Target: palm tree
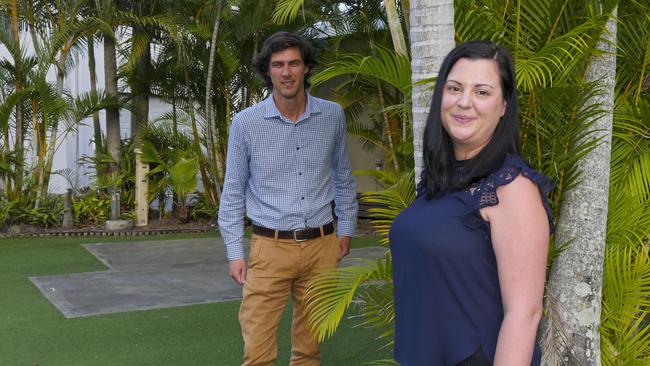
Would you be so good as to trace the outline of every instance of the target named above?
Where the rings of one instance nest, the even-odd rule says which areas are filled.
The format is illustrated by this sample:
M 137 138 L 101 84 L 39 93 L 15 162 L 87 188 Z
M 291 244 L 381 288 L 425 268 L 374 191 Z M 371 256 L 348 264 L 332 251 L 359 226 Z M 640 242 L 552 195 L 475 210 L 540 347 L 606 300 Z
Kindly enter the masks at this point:
M 587 154 L 581 158 L 577 166 L 581 181 L 573 188 L 565 193 L 557 228 L 556 239 L 560 242 L 573 242 L 555 260 L 549 279 L 548 296 L 555 300 L 548 303 L 549 307 L 559 307 L 549 312 L 559 314 L 562 321 L 567 327 L 568 344 L 564 344 L 551 354 L 559 359 L 575 358 L 580 364 L 599 365 L 601 360 L 599 329 L 606 231 L 609 185 L 609 175 L 616 66 L 616 9 L 611 15 L 604 33 L 596 48 L 600 54 L 594 57 L 590 62 L 586 77 L 588 83 L 599 82 L 603 89 L 602 93 L 594 94 L 587 105 L 598 105 L 606 111 L 591 124 L 587 139 L 600 142 Z M 555 319 L 550 317 L 551 322 Z
M 413 140 L 415 164 L 415 178 L 418 182 L 423 168 L 422 140 L 432 94 L 432 90 L 429 86 L 421 84 L 423 80 L 435 77 L 444 57 L 454 46 L 454 0 L 410 0 L 410 36 L 413 92 L 412 90 L 413 112 Z M 434 45 L 430 44 L 430 40 L 436 40 Z
M 24 156 L 23 149 L 24 139 L 23 106 L 20 101 L 16 104 L 15 115 L 15 139 L 14 146 L 16 163 L 14 179 L 15 181 L 15 195 L 19 196 L 22 189 L 23 165 Z M 20 40 L 18 24 L 18 7 L 17 0 L 10 0 L 9 2 L 11 10 L 11 32 L 14 45 L 17 49 L 20 49 Z M 22 71 L 20 66 L 21 62 L 15 62 L 15 91 L 20 94 L 22 87 Z M 9 146 L 7 143 L 7 149 Z

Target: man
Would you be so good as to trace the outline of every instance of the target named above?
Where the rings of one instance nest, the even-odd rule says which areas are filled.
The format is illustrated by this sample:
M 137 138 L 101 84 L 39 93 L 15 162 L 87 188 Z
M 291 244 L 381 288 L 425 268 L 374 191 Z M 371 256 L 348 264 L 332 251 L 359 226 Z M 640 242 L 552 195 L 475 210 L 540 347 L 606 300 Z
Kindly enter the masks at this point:
M 304 300 L 305 289 L 315 274 L 336 266 L 339 260 L 348 253 L 356 222 L 356 189 L 347 155 L 344 113 L 339 105 L 305 94 L 309 76 L 316 63 L 314 50 L 299 36 L 286 32 L 278 32 L 267 39 L 254 62 L 257 69 L 273 93 L 269 98 L 241 112 L 234 117 L 230 133 L 225 181 L 219 212 L 219 227 L 226 245 L 231 277 L 244 288 L 239 317 L 245 346 L 243 366 L 274 365 L 277 353 L 277 329 L 290 292 L 292 296 L 293 305 L 291 366 L 320 365 L 319 345 L 315 336 L 309 332 Z M 243 259 L 243 231 L 245 213 L 251 219 L 253 232 L 248 264 Z M 331 203 L 334 199 L 338 237 L 334 233 Z

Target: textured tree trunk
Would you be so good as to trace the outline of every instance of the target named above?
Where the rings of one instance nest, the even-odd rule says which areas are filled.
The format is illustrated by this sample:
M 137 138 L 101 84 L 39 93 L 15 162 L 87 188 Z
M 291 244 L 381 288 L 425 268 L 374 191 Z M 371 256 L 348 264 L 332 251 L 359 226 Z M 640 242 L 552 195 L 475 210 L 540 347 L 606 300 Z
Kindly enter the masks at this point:
M 91 93 L 95 94 L 97 93 L 96 76 L 96 70 L 94 48 L 94 36 L 87 36 L 88 58 L 88 65 L 90 77 L 90 81 Z M 93 121 L 94 137 L 96 156 L 98 152 L 103 150 L 102 137 L 99 114 L 97 111 L 93 115 Z M 100 174 L 99 169 L 96 174 Z M 95 167 L 98 169 L 101 167 Z
M 148 123 L 150 89 L 149 80 L 151 69 L 151 54 L 149 37 L 144 30 L 134 27 L 134 38 L 137 38 L 138 34 L 147 38 L 147 42 L 137 60 L 135 71 L 135 81 L 131 91 L 134 93 L 134 118 L 132 121 L 132 137 L 135 143 L 135 146 L 139 146 L 142 132 L 146 127 Z
M 424 128 L 426 124 L 432 92 L 427 85 L 416 85 L 420 80 L 436 76 L 443 59 L 454 46 L 454 0 L 410 0 L 410 39 L 413 89 L 412 94 L 413 133 L 414 145 L 415 171 L 416 182 L 419 182 L 421 172 L 423 168 L 423 160 L 422 143 Z
M 55 120 L 51 120 L 51 128 L 49 140 L 47 142 L 47 151 L 39 184 L 41 190 L 40 195 L 40 199 L 44 199 L 48 193 L 49 183 L 54 157 L 56 150 L 56 145 L 58 137 L 58 129 L 59 121 Z M 65 66 L 67 55 L 64 51 L 60 51 L 60 60 L 55 63 L 57 74 L 56 73 L 57 82 L 57 86 L 56 90 L 58 95 L 62 97 L 64 92 Z M 35 205 L 38 208 L 40 204 L 40 200 L 36 200 Z
M 407 30 L 410 30 L 410 1 L 408 0 L 401 0 L 400 3 L 404 16 L 405 25 Z
M 23 161 L 24 156 L 23 149 L 24 134 L 23 127 L 24 126 L 23 119 L 22 100 L 20 100 L 16 103 L 15 118 L 15 134 L 14 149 L 16 158 L 16 162 L 14 176 L 14 193 L 15 197 L 19 197 L 22 191 Z M 20 40 L 18 24 L 17 0 L 14 0 L 10 2 L 11 8 L 11 25 L 13 41 L 16 48 L 20 48 Z M 21 61 L 15 59 L 15 75 L 16 79 L 15 84 L 15 88 L 16 94 L 22 90 L 22 78 Z M 9 148 L 9 144 L 7 144 L 7 148 Z
M 204 188 L 210 193 L 210 199 L 214 205 L 218 200 L 218 179 L 220 167 L 217 151 L 215 147 L 218 135 L 215 130 L 216 128 L 216 111 L 212 102 L 212 92 L 213 72 L 216 60 L 216 53 L 218 46 L 218 37 L 221 18 L 222 1 L 218 1 L 217 6 L 217 13 L 213 30 L 210 47 L 210 52 L 206 83 L 206 98 L 205 102 L 206 124 L 206 144 L 210 167 L 212 180 L 208 180 L 210 185 Z M 202 171 L 202 178 L 204 173 Z
M 592 98 L 588 104 L 600 106 L 606 113 L 595 121 L 591 128 L 593 134 L 588 135 L 588 139 L 601 139 L 598 146 L 579 161 L 578 166 L 581 176 L 580 182 L 572 191 L 567 191 L 563 200 L 556 235 L 556 243 L 571 242 L 555 261 L 548 282 L 547 318 L 543 328 L 543 344 L 549 344 L 552 351 L 544 354 L 544 365 L 601 365 L 599 328 L 600 324 L 604 253 L 606 238 L 612 128 L 616 66 L 616 11 L 614 11 L 597 46 L 598 54 L 591 59 L 586 76 L 586 82 L 599 82 L 604 92 Z
M 189 73 L 187 66 L 183 67 L 184 73 L 184 79 L 186 84 L 187 94 L 187 101 L 189 106 L 188 110 L 190 115 L 191 125 L 193 135 L 194 143 L 196 146 L 200 147 L 200 141 L 194 107 L 194 100 L 191 91 Z M 199 170 L 204 188 L 211 202 L 215 205 L 218 201 L 218 198 L 215 193 L 214 190 L 213 180 L 210 179 L 206 165 L 200 162 L 199 166 Z
M 120 163 L 121 149 L 120 121 L 119 108 L 117 107 L 118 89 L 116 51 L 116 46 L 115 41 L 110 34 L 103 34 L 104 66 L 105 91 L 107 96 L 114 100 L 114 105 L 106 109 L 106 143 L 108 151 L 115 162 L 111 167 L 111 171 L 115 172 Z
M 408 51 L 400 19 L 397 8 L 396 0 L 386 0 L 384 1 L 387 17 L 387 19 L 392 39 L 394 50 L 398 53 L 402 55 L 408 55 Z
M 112 181 L 116 180 L 121 162 L 121 141 L 120 124 L 119 107 L 117 106 L 118 96 L 118 80 L 117 71 L 116 48 L 115 40 L 108 34 L 103 34 L 104 41 L 103 45 L 104 55 L 104 78 L 106 95 L 113 100 L 112 106 L 106 109 L 106 147 L 114 162 L 110 166 L 110 174 L 113 178 Z M 119 210 L 117 201 L 115 195 L 111 194 L 111 209 L 110 218 L 113 220 L 119 219 Z

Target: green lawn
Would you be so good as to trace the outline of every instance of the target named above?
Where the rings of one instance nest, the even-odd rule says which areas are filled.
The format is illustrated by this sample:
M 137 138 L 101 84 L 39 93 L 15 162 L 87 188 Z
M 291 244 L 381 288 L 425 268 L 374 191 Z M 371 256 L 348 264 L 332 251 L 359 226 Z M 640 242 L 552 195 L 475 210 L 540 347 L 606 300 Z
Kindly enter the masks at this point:
M 0 366 L 35 366 L 154 365 L 189 366 L 212 365 L 240 365 L 242 345 L 237 318 L 238 302 L 197 305 L 178 308 L 132 312 L 71 319 L 65 319 L 59 311 L 44 298 L 27 277 L 32 276 L 104 270 L 104 266 L 79 244 L 93 242 L 149 240 L 162 237 L 105 237 L 0 239 Z M 359 365 L 372 360 L 389 357 L 389 352 L 377 349 L 384 343 L 373 340 L 377 333 L 353 325 L 358 321 L 346 321 L 335 336 L 323 345 L 323 365 L 338 366 Z M 281 326 L 278 365 L 287 365 L 290 347 L 288 338 L 290 316 L 286 313 Z M 215 237 L 215 233 L 188 235 L 168 235 L 163 238 L 175 239 L 203 237 Z M 373 245 L 375 239 L 359 239 L 354 240 L 355 247 Z

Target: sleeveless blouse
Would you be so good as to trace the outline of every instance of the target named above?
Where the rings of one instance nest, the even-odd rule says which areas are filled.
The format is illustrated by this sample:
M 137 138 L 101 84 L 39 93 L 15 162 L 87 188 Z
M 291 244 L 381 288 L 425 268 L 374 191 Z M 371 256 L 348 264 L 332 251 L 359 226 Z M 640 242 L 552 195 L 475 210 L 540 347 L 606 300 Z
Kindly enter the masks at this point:
M 395 305 L 395 331 L 394 358 L 403 366 L 451 366 L 456 365 L 469 357 L 481 347 L 492 363 L 494 359 L 498 334 L 503 318 L 503 309 L 495 255 L 492 246 L 489 223 L 483 220 L 479 212 L 481 208 L 497 205 L 499 201 L 496 192 L 498 187 L 508 184 L 521 174 L 536 183 L 539 188 L 543 204 L 546 210 L 551 231 L 553 227 L 551 214 L 546 195 L 554 185 L 543 175 L 530 167 L 517 155 L 508 155 L 501 167 L 494 173 L 463 190 L 448 192 L 427 201 L 421 193 L 413 203 L 395 218 L 389 236 L 392 255 Z M 541 355 L 539 345 L 536 344 L 531 365 L 539 366 Z

